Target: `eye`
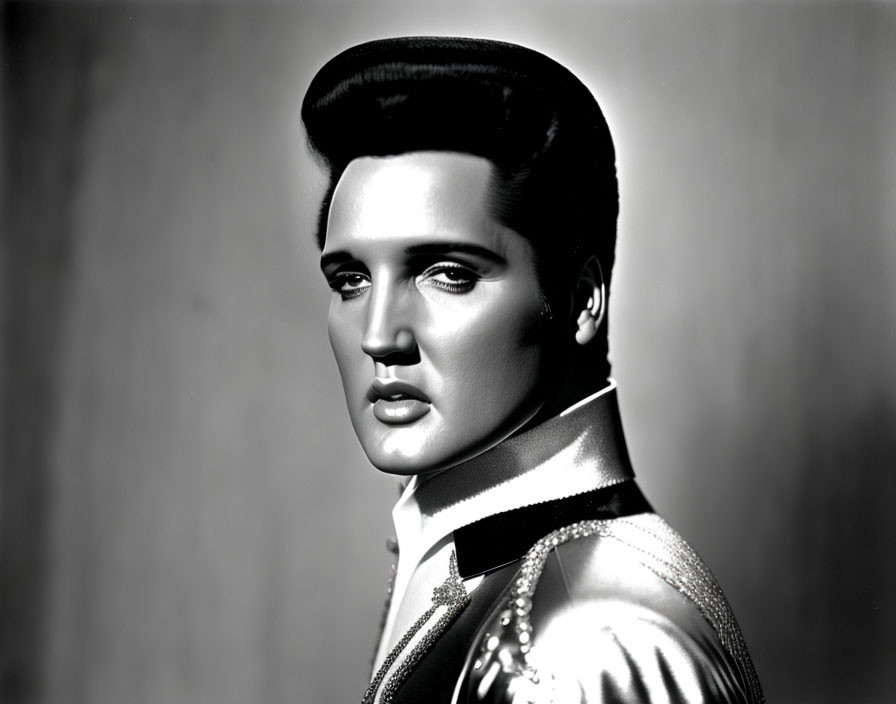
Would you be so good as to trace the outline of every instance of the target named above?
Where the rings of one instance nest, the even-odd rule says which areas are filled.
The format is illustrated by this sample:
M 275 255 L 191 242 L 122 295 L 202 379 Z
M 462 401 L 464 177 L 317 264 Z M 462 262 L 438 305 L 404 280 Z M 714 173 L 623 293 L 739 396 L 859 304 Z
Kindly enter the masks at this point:
M 444 262 L 428 267 L 418 278 L 418 282 L 429 284 L 450 293 L 465 293 L 473 289 L 479 279 L 478 274 L 466 266 L 460 264 L 448 262 Z
M 340 295 L 343 300 L 347 300 L 362 295 L 370 286 L 370 280 L 366 275 L 354 272 L 344 272 L 336 275 L 329 280 L 329 285 L 332 290 Z

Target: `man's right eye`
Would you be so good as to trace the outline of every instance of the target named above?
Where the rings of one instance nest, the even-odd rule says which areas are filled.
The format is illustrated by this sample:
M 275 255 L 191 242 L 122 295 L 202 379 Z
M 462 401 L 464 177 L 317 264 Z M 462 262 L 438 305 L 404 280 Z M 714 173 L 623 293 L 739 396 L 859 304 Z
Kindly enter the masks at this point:
M 344 273 L 334 276 L 329 282 L 330 288 L 335 292 L 339 294 L 343 300 L 354 298 L 364 293 L 370 286 L 370 282 L 368 277 L 362 274 L 356 273 Z

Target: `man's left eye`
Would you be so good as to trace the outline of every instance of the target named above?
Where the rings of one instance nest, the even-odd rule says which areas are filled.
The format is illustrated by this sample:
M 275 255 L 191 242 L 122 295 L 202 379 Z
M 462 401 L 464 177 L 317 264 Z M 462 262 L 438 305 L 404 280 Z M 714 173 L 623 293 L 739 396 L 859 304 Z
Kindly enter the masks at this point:
M 421 276 L 421 280 L 443 290 L 454 293 L 463 293 L 472 289 L 475 285 L 478 278 L 475 272 L 466 267 L 458 265 L 439 265 L 428 268 Z

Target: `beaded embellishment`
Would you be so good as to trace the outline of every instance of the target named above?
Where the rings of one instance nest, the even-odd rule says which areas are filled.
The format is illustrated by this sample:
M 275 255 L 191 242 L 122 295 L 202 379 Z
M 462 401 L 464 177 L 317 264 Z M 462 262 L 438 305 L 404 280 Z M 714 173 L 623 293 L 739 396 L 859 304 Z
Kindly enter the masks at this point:
M 514 701 L 550 702 L 556 700 L 555 683 L 549 673 L 539 673 L 533 646 L 533 629 L 530 618 L 533 597 L 550 552 L 569 540 L 597 535 L 603 538 L 613 538 L 635 550 L 642 564 L 694 603 L 715 631 L 740 672 L 752 702 L 765 702 L 760 685 L 742 635 L 725 597 L 709 570 L 694 550 L 658 516 L 652 514 L 629 518 L 584 521 L 556 530 L 538 541 L 527 553 L 511 588 L 508 607 L 500 613 L 492 631 L 483 636 L 479 655 L 473 666 L 478 684 L 476 695 L 484 701 L 501 673 L 511 676 Z
M 411 626 L 391 650 L 374 676 L 363 697 L 362 704 L 373 704 L 378 690 L 386 675 L 416 635 L 435 614 L 440 607 L 447 607 L 446 611 L 424 635 L 399 664 L 395 671 L 383 686 L 379 700 L 380 704 L 389 704 L 400 686 L 424 657 L 427 652 L 470 601 L 470 597 L 467 593 L 458 572 L 456 554 L 452 551 L 449 561 L 449 575 L 443 583 L 433 590 L 432 604 Z

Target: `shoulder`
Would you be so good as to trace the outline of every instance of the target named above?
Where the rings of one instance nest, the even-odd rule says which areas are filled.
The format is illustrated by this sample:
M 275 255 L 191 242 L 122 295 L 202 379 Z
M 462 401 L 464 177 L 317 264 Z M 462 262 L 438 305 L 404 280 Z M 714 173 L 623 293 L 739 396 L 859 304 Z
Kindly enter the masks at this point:
M 669 702 L 741 702 L 762 701 L 757 682 L 753 691 L 752 667 L 740 634 L 719 587 L 695 552 L 659 517 L 647 514 L 624 519 L 590 522 L 556 532 L 536 544 L 525 559 L 509 593 L 478 635 L 455 693 L 456 702 Z

